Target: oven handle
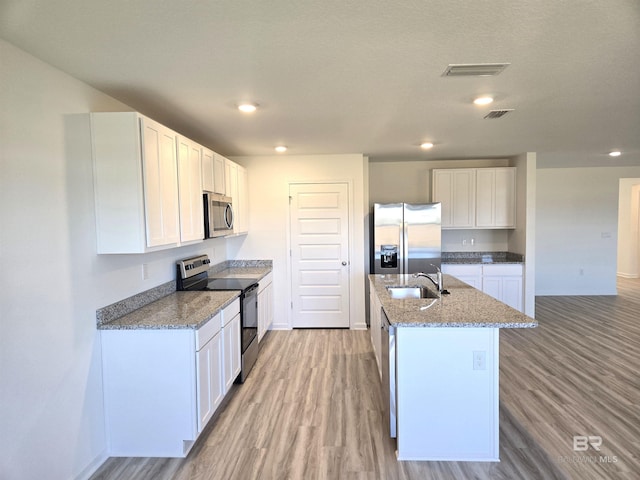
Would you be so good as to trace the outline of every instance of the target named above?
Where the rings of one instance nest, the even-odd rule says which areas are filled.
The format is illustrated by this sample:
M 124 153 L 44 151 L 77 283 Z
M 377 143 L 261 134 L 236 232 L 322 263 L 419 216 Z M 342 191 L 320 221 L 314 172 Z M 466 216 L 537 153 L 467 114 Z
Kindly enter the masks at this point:
M 258 282 L 257 284 L 253 284 L 248 287 L 242 292 L 245 297 L 250 294 L 252 294 L 255 290 L 256 292 L 255 294 L 257 295 L 257 290 L 259 286 Z

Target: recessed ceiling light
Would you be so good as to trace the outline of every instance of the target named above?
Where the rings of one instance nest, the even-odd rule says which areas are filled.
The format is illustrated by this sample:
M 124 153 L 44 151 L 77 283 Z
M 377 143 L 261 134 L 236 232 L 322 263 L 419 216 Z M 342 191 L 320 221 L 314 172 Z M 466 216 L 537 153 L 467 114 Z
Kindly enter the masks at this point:
M 433 143 L 429 142 L 425 142 L 421 144 L 420 147 L 425 150 L 431 149 L 434 145 Z
M 609 154 L 609 156 L 613 157 L 617 157 L 621 155 L 621 152 L 619 151 L 611 151 Z
M 474 99 L 473 103 L 477 105 L 487 105 L 492 103 L 493 102 L 493 98 L 489 96 L 483 96 L 475 99 Z
M 287 146 L 281 145 L 275 147 L 275 151 L 279 153 L 283 153 L 287 151 Z
M 257 105 L 253 103 L 242 103 L 238 105 L 238 109 L 244 113 L 252 113 L 256 111 L 257 109 Z

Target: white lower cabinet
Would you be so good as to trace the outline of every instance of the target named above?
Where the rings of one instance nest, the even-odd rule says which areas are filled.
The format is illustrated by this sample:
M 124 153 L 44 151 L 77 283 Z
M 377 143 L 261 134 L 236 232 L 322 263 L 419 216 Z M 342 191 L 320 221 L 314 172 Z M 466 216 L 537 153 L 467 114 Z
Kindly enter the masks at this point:
M 508 264 L 504 265 L 494 264 L 492 265 L 483 265 L 483 276 L 482 280 L 483 284 L 482 291 L 517 310 L 523 311 L 523 269 L 521 264 Z
M 258 302 L 258 341 L 261 341 L 265 334 L 270 328 L 273 322 L 273 313 L 274 309 L 273 298 L 272 273 L 270 273 L 259 281 Z
M 372 286 L 370 286 L 370 336 L 376 360 L 379 375 L 382 380 L 381 348 L 381 329 L 382 325 L 381 318 L 381 304 Z
M 476 288 L 519 311 L 523 311 L 523 268 L 522 264 L 466 264 L 462 265 L 447 264 L 443 264 L 442 269 L 443 273 L 452 275 L 464 282 Z
M 231 384 L 240 372 L 240 333 L 239 298 L 198 329 L 167 329 L 101 330 L 105 423 L 109 456 L 148 457 L 185 457 L 229 390 L 227 380 L 232 377 Z
M 462 264 L 458 265 L 446 264 L 442 264 L 441 268 L 443 273 L 453 275 L 458 279 L 482 291 L 482 265 L 478 264 Z
M 211 331 L 212 336 L 207 335 L 202 341 L 206 343 L 198 349 L 196 358 L 197 384 L 196 383 L 197 396 L 198 432 L 202 431 L 218 407 L 221 403 L 224 396 L 223 369 L 223 337 L 220 326 L 221 314 L 219 313 L 206 325 L 201 330 L 211 323 L 216 324 Z
M 222 332 L 224 345 L 223 373 L 224 393 L 227 393 L 231 388 L 235 380 L 240 373 L 241 369 L 241 338 L 240 307 L 239 301 L 237 301 L 227 307 L 222 312 L 223 328 Z

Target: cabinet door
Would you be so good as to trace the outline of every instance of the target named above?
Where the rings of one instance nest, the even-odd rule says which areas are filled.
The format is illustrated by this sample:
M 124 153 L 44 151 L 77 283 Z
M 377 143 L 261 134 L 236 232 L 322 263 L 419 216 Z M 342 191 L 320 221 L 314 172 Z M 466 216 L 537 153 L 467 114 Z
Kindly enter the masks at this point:
M 442 264 L 441 268 L 443 273 L 453 275 L 458 279 L 480 290 L 482 289 L 482 266 L 477 264 L 460 265 Z M 444 288 L 446 288 L 446 279 L 445 281 Z
M 476 226 L 483 228 L 515 228 L 515 168 L 511 167 L 489 168 L 477 169 L 476 174 Z
M 258 319 L 258 330 L 257 334 L 259 343 L 261 341 L 264 335 L 266 328 L 266 312 L 267 308 L 266 299 L 267 296 L 266 287 L 258 293 L 258 308 L 257 313 Z
M 177 152 L 178 158 L 178 174 L 180 217 L 180 242 L 192 242 L 204 239 L 203 201 L 202 196 L 202 173 L 201 146 L 179 135 Z
M 382 379 L 381 348 L 381 304 L 375 292 L 371 290 L 370 295 L 370 335 L 375 357 L 380 378 Z
M 223 364 L 222 353 L 222 335 L 218 332 L 197 354 L 197 401 L 198 423 L 198 432 L 202 431 L 213 414 L 223 399 L 223 385 L 222 368 Z
M 432 202 L 441 202 L 441 226 L 445 228 L 453 226 L 453 174 L 452 170 L 434 170 L 433 173 Z
M 234 232 L 238 234 L 241 220 L 238 218 L 241 217 L 240 207 L 238 197 L 238 165 L 227 159 L 224 160 L 225 166 L 226 195 L 232 198 L 234 213 Z
M 475 223 L 475 170 L 471 169 L 454 170 L 453 181 L 453 206 L 452 219 L 454 227 L 462 228 L 473 227 Z
M 502 289 L 503 297 L 502 301 L 513 308 L 522 312 L 523 310 L 522 306 L 523 302 L 523 284 L 522 277 L 504 277 Z
M 495 227 L 496 192 L 496 180 L 495 169 L 489 168 L 484 169 L 478 169 L 476 173 L 476 225 L 479 227 Z
M 273 305 L 272 274 L 269 274 L 259 281 L 260 289 L 258 293 L 258 340 L 260 342 L 266 332 L 271 327 L 273 316 Z
M 176 161 L 176 134 L 169 129 L 143 116 L 141 120 L 143 151 L 143 170 L 145 215 L 147 238 L 147 246 L 152 247 L 177 243 L 179 239 L 177 162 Z
M 486 276 L 482 278 L 482 291 L 487 294 L 500 301 L 503 301 L 502 282 L 502 277 L 492 276 Z
M 214 154 L 213 161 L 213 167 L 214 187 L 213 192 L 220 194 L 226 194 L 225 169 L 224 158 L 217 154 Z
M 432 201 L 442 203 L 442 228 L 472 228 L 475 224 L 475 169 L 434 169 L 433 174 L 433 192 Z
M 516 191 L 516 169 L 512 167 L 507 168 L 495 168 L 495 201 L 494 226 L 500 228 L 515 228 L 516 224 Z
M 215 187 L 214 172 L 214 153 L 210 150 L 202 147 L 202 190 L 209 192 L 214 192 Z
M 241 368 L 241 362 L 240 323 L 240 315 L 236 315 L 233 319 L 226 324 L 223 329 L 224 349 L 224 389 L 225 393 L 229 391 L 232 386 L 234 381 L 240 372 Z

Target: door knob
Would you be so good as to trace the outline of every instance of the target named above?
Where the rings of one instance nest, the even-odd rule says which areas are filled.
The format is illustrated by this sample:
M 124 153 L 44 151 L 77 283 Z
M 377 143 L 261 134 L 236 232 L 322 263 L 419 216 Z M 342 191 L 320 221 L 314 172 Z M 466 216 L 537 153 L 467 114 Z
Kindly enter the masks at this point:
M 344 260 L 342 263 L 343 266 L 346 266 L 347 264 L 346 260 L 345 262 Z

